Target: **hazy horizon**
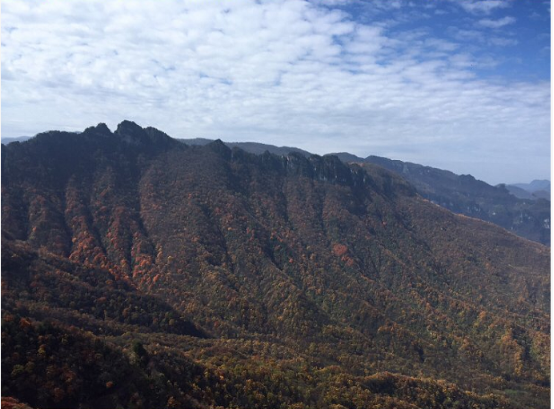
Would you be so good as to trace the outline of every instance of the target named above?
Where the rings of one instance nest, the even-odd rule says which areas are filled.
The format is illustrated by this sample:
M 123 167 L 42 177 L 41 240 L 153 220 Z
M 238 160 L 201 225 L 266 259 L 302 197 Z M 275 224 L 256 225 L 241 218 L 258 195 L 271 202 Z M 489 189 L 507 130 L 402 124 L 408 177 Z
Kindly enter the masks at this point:
M 79 2 L 3 0 L 2 5 L 2 136 L 14 137 L 54 130 L 80 131 L 104 121 L 112 130 L 124 119 L 160 129 L 175 138 L 205 138 L 296 147 L 317 154 L 347 152 L 362 157 L 376 155 L 467 174 L 491 184 L 529 182 L 535 179 L 550 179 L 550 5 L 548 1 L 487 0 L 459 2 L 453 0 L 417 1 L 403 0 L 362 2 L 357 0 L 293 1 L 149 1 Z
M 528 180 L 529 181 L 523 181 L 519 180 L 515 181 L 504 181 L 494 184 L 484 181 L 494 186 L 500 184 L 512 185 L 523 184 L 528 184 L 534 181 L 541 181 L 545 180 L 550 182 L 552 178 L 548 178 Z M 226 140 L 222 140 L 222 142 L 230 144 L 242 144 L 240 143 L 249 144 L 247 143 L 261 144 L 275 146 L 279 148 L 297 148 L 294 146 L 288 146 L 276 145 L 268 143 L 263 143 L 255 141 L 242 141 Z M 37 135 L 32 136 L 10 137 L 2 137 L 1 140 L 7 139 L 11 140 L 8 143 L 14 142 L 20 139 L 23 141 L 32 138 Z M 174 138 L 176 139 L 185 141 L 197 139 L 210 141 L 214 141 L 217 139 L 201 138 Z M 322 155 L 330 155 L 342 153 L 349 153 L 351 152 L 338 151 L 334 152 L 330 152 L 319 154 Z M 362 159 L 366 158 L 371 155 L 362 156 L 356 155 Z M 415 164 L 426 166 L 431 166 L 424 163 L 417 163 Z M 450 169 L 444 168 L 439 168 L 442 170 L 451 171 Z M 393 160 L 402 160 L 397 158 L 387 158 Z M 314 152 L 308 151 L 308 153 L 315 154 Z M 110 129 L 112 132 L 115 131 L 115 127 L 114 129 Z M 76 135 L 81 132 L 76 131 Z M 480 181 L 482 179 L 476 178 Z

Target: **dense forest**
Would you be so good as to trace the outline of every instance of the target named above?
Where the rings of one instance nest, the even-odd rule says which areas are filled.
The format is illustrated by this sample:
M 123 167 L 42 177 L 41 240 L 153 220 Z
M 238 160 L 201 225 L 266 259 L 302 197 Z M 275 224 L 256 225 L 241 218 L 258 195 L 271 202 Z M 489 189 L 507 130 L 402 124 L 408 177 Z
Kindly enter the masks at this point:
M 360 158 L 347 153 L 338 153 L 338 157 L 347 162 L 378 165 L 395 173 L 413 185 L 421 196 L 453 212 L 476 218 L 496 224 L 520 236 L 549 246 L 551 233 L 550 224 L 550 195 L 543 192 L 543 197 L 533 197 L 528 193 L 526 198 L 516 197 L 512 188 L 503 184 L 495 186 L 490 185 L 469 175 L 458 175 L 448 171 L 427 166 L 375 156 Z
M 534 181 L 527 189 L 536 189 L 536 194 L 528 192 L 515 185 L 500 184 L 496 186 L 490 185 L 469 175 L 459 175 L 449 171 L 422 165 L 370 155 L 365 158 L 342 152 L 328 155 L 336 156 L 344 162 L 357 164 L 363 167 L 368 163 L 371 170 L 374 164 L 389 170 L 409 182 L 421 196 L 453 212 L 476 218 L 493 223 L 510 231 L 517 235 L 550 246 L 550 199 L 549 182 Z M 239 148 L 251 153 L 261 154 L 267 151 L 281 156 L 294 152 L 310 158 L 311 153 L 294 147 L 281 147 L 251 142 L 224 142 L 230 148 Z M 214 140 L 199 138 L 179 140 L 191 145 L 207 145 Z
M 2 147 L 2 406 L 42 408 L 484 408 L 548 408 L 550 404 L 550 248 L 521 238 L 495 225 L 453 213 L 421 197 L 410 183 L 377 165 L 344 164 L 335 156 L 252 154 L 217 141 L 203 146 L 187 146 L 156 130 L 125 121 L 112 133 L 103 123 L 82 133 L 46 132 L 28 141 Z

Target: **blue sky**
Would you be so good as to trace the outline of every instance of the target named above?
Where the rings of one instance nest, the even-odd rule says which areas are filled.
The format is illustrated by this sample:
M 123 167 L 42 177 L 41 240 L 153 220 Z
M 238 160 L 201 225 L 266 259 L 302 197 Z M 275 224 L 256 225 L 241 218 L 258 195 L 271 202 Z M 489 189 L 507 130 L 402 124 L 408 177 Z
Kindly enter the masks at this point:
M 330 0 L 314 1 L 292 0 L 209 0 L 185 1 L 155 0 L 126 1 L 2 0 L 2 136 L 9 137 L 32 135 L 50 129 L 78 131 L 103 121 L 113 130 L 123 119 L 158 128 L 177 138 L 220 138 L 225 141 L 250 141 L 299 147 L 318 154 L 346 151 L 361 156 L 378 155 L 470 174 L 491 184 L 521 182 L 550 177 L 550 3 L 539 0 Z

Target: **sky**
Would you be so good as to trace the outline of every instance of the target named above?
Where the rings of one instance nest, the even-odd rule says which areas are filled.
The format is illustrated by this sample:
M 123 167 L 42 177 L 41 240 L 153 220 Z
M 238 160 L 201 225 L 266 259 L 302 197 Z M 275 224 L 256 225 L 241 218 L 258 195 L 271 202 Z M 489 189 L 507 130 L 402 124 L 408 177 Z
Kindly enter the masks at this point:
M 233 142 L 252 141 L 282 146 L 293 146 L 315 153 L 349 152 L 361 157 L 378 155 L 472 175 L 491 184 L 525 182 L 535 179 L 550 179 L 550 89 L 550 1 L 537 0 L 260 0 L 201 0 L 191 1 L 149 0 L 80 1 L 55 0 L 1 0 L 1 128 L 3 137 L 31 136 L 47 130 L 81 131 L 103 121 L 113 130 L 125 119 L 160 129 L 175 138 L 207 138 Z

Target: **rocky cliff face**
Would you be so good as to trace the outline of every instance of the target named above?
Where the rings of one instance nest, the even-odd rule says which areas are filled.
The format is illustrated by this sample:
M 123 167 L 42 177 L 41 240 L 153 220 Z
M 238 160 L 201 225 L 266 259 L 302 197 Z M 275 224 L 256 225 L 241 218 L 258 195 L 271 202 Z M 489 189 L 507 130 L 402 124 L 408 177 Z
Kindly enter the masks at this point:
M 498 225 L 520 236 L 550 246 L 550 201 L 543 198 L 524 199 L 514 196 L 504 185 L 492 186 L 469 175 L 457 175 L 451 172 L 406 162 L 397 161 L 375 156 L 369 156 L 361 162 L 376 164 L 394 172 L 402 177 L 412 184 L 420 195 L 443 207 L 454 212 L 481 219 Z

